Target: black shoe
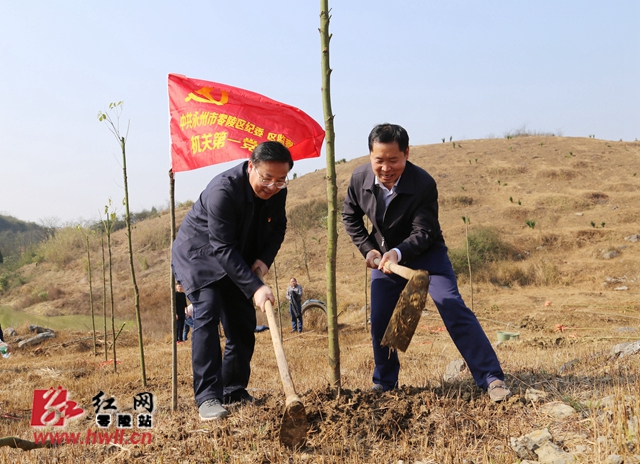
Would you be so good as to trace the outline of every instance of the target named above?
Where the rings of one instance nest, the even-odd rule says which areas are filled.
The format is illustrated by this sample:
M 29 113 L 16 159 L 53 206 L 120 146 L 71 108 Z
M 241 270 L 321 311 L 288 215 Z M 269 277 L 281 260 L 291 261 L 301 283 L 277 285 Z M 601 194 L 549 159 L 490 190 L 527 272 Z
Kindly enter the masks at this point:
M 223 404 L 228 405 L 239 403 L 254 403 L 254 397 L 249 394 L 245 389 L 241 389 L 233 392 L 227 395 L 224 395 Z
M 199 413 L 200 419 L 204 421 L 208 421 L 220 419 L 227 417 L 229 413 L 221 404 L 220 400 L 216 398 L 204 401 L 199 407 Z

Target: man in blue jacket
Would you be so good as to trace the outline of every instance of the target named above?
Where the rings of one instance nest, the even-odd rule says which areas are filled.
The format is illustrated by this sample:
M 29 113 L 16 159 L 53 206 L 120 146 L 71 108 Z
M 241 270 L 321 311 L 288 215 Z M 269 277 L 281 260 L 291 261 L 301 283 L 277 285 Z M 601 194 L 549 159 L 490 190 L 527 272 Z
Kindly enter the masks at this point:
M 409 162 L 409 138 L 407 132 L 398 125 L 382 124 L 374 127 L 369 136 L 370 163 L 357 167 L 351 178 L 344 204 L 343 219 L 347 232 L 366 260 L 366 265 L 373 269 L 371 279 L 371 327 L 375 368 L 373 374 L 373 391 L 383 392 L 397 387 L 400 366 L 397 353 L 380 344 L 400 294 L 406 285 L 406 280 L 387 271 L 384 267 L 386 261 L 416 269 L 428 270 L 430 274 L 429 292 L 453 341 L 465 360 L 477 384 L 488 391 L 493 401 L 502 401 L 511 394 L 504 382 L 504 375 L 494 350 L 474 314 L 464 303 L 458 291 L 457 282 L 447 252 L 438 217 L 438 194 L 435 180 L 423 169 Z M 363 219 L 366 214 L 373 226 L 370 234 Z
M 227 417 L 228 411 L 221 405 L 254 400 L 246 390 L 250 375 L 250 362 L 254 351 L 256 319 L 253 301 L 264 312 L 266 301 L 276 302 L 272 290 L 254 274 L 258 268 L 264 276 L 271 266 L 285 236 L 286 220 L 287 175 L 294 165 L 289 150 L 279 142 L 264 142 L 255 148 L 249 160 L 218 175 L 208 185 L 183 221 L 172 249 L 172 265 L 176 279 L 183 287 L 194 308 L 194 328 L 192 338 L 192 360 L 195 397 L 201 419 L 206 421 Z M 222 356 L 217 326 L 221 320 L 226 339 L 224 357 Z

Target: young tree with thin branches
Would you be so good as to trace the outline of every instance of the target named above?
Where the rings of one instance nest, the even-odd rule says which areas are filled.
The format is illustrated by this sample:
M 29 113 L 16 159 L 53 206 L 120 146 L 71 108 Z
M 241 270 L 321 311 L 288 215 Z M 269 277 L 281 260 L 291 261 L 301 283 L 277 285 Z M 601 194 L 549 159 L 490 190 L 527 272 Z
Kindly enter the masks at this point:
M 93 346 L 94 356 L 98 355 L 97 354 L 96 328 L 95 321 L 94 305 L 92 285 L 91 258 L 90 254 L 90 250 L 89 237 L 90 233 L 85 233 L 81 225 L 78 225 L 77 228 L 83 235 L 86 241 L 87 261 L 88 278 L 89 288 L 90 309 L 91 313 L 92 324 Z
M 128 184 L 126 165 L 126 139 L 128 135 L 129 124 L 128 123 L 126 135 L 122 137 L 119 126 L 120 116 L 123 109 L 123 102 L 110 103 L 109 108 L 115 116 L 115 122 L 108 112 L 99 111 L 98 116 L 99 121 L 104 121 L 109 129 L 117 139 L 122 152 L 122 163 L 125 197 L 123 201 L 125 208 L 125 218 L 128 242 L 130 271 L 134 293 L 135 309 L 138 332 L 138 337 L 141 367 L 141 372 L 142 386 L 146 386 L 146 373 L 140 307 L 139 291 L 135 274 L 131 233 L 131 218 L 129 205 Z
M 103 298 L 102 302 L 104 330 L 104 353 L 105 361 L 109 360 L 108 359 L 107 346 L 107 305 L 106 276 L 106 267 L 105 252 L 104 235 L 101 239 L 102 261 L 102 268 L 103 290 Z
M 331 106 L 330 81 L 331 70 L 329 56 L 329 43 L 332 36 L 329 32 L 330 12 L 327 0 L 321 0 L 320 9 L 320 28 L 322 63 L 322 95 L 326 136 L 327 194 L 328 201 L 327 210 L 327 266 L 326 270 L 327 284 L 327 307 L 330 375 L 331 388 L 335 391 L 339 391 L 341 387 L 340 368 L 340 353 L 338 332 L 336 286 L 337 227 L 337 185 L 335 165 L 335 135 L 333 122 L 334 118 Z
M 111 205 L 111 198 L 105 208 L 105 219 L 102 220 L 104 230 L 107 237 L 108 262 L 109 274 L 110 297 L 111 315 L 111 325 L 113 341 L 112 345 L 113 353 L 113 363 L 114 373 L 117 372 L 116 342 L 115 323 L 115 314 L 113 285 L 112 264 L 112 256 L 111 235 L 116 218 L 116 214 L 114 211 L 110 212 L 109 209 Z M 106 314 L 106 309 L 105 312 L 105 358 L 107 353 Z

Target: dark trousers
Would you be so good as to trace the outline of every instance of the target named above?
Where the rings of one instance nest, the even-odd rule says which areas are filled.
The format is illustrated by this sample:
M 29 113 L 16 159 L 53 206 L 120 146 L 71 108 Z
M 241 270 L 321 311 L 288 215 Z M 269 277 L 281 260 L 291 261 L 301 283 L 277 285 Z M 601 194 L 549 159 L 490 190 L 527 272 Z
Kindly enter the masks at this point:
M 289 306 L 292 323 L 292 330 L 294 331 L 303 332 L 303 327 L 301 307 L 300 303 L 291 301 Z
M 176 329 L 176 337 L 177 341 L 183 341 L 184 339 L 183 334 L 184 330 L 185 318 L 185 314 L 183 309 L 182 313 L 177 312 Z
M 206 400 L 216 398 L 222 400 L 224 396 L 247 387 L 250 375 L 250 362 L 254 351 L 255 341 L 256 313 L 251 299 L 247 299 L 237 286 L 227 276 L 221 280 L 196 291 L 188 296 L 194 307 L 194 325 L 192 337 L 192 357 L 193 379 L 195 399 L 198 407 Z M 218 327 L 221 320 L 226 338 L 224 357 L 222 355 Z
M 190 330 L 193 329 L 193 318 L 185 318 L 184 328 L 183 333 L 183 338 L 182 336 L 183 341 L 187 341 L 188 339 L 188 335 Z
M 504 375 L 496 354 L 474 313 L 466 306 L 459 293 L 456 278 L 444 246 L 434 246 L 407 267 L 429 270 L 430 275 L 429 294 L 433 300 L 453 341 L 466 363 L 477 385 L 486 389 L 493 380 L 504 380 Z M 397 351 L 379 345 L 381 341 L 401 292 L 408 281 L 395 275 L 388 275 L 376 270 L 372 270 L 371 295 L 371 331 L 375 366 L 373 376 L 373 382 L 381 385 L 386 389 L 396 388 L 400 366 Z

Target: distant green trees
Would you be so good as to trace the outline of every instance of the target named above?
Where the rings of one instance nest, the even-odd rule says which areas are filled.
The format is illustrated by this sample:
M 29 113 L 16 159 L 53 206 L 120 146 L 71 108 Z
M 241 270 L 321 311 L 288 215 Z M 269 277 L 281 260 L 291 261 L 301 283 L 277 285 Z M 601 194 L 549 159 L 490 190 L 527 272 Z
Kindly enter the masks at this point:
M 4 251 L 1 262 L 6 264 L 12 261 L 18 261 L 21 255 L 41 242 L 46 238 L 46 231 L 39 225 L 35 223 L 22 221 L 13 217 L 0 215 L 0 249 Z
M 9 216 L 0 215 L 0 250 L 2 250 L 0 263 L 13 270 L 17 269 L 27 264 L 50 261 L 52 257 L 48 252 L 56 248 L 56 244 L 74 238 L 81 246 L 83 241 L 75 236 L 76 227 L 70 227 L 65 225 L 53 227 L 25 221 Z M 152 207 L 152 208 L 130 213 L 131 219 L 131 224 L 136 224 L 149 219 L 158 217 L 167 209 L 163 207 Z M 104 234 L 102 221 L 99 217 L 96 221 L 82 221 L 82 227 L 88 232 L 93 232 L 99 235 Z M 117 215 L 112 225 L 112 232 L 126 228 L 126 223 L 124 215 Z M 57 247 L 57 251 L 64 251 L 64 248 Z M 73 256 L 73 250 L 69 250 L 69 256 Z M 42 220 L 44 225 L 47 221 Z

